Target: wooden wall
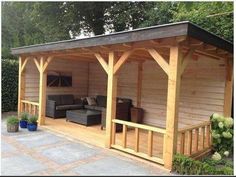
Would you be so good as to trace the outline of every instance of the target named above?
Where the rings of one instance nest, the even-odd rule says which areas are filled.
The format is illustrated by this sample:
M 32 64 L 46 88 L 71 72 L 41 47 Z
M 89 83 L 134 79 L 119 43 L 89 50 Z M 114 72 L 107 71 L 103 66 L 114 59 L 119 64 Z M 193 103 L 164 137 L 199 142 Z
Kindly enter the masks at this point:
M 190 62 L 185 71 L 182 77 L 181 88 L 179 114 L 179 127 L 181 128 L 186 125 L 197 124 L 204 120 L 208 120 L 210 115 L 215 112 L 222 114 L 223 113 L 225 78 L 225 70 L 224 61 L 222 61 L 201 57 Z M 106 95 L 107 80 L 107 76 L 105 72 L 98 62 L 94 63 L 79 62 L 62 60 L 54 60 L 49 65 L 48 70 L 72 71 L 73 75 L 73 88 L 47 88 L 47 94 L 60 94 L 71 93 L 77 96 L 87 96 Z M 145 110 L 144 123 L 147 124 L 165 127 L 167 90 L 167 76 L 155 61 L 145 61 L 143 65 L 141 101 L 141 107 Z M 138 62 L 128 62 L 123 65 L 118 73 L 118 96 L 132 99 L 135 106 L 137 102 L 138 66 Z M 26 99 L 31 100 L 38 100 L 38 96 L 39 74 L 33 62 L 29 62 L 26 67 Z
M 133 104 L 136 105 L 137 101 L 137 82 L 138 66 L 137 62 L 129 62 L 124 65 L 123 65 L 119 71 L 118 76 L 118 84 L 117 93 L 118 97 L 120 97 L 129 98 L 133 100 Z M 108 94 L 107 93 L 107 75 L 99 63 L 90 63 L 89 68 L 89 96 L 104 95 Z
M 225 72 L 224 61 L 220 61 L 202 57 L 197 60 L 191 60 L 185 71 L 182 76 L 181 84 L 179 112 L 179 127 L 181 128 L 187 125 L 195 124 L 199 123 L 204 120 L 208 120 L 210 115 L 215 112 L 223 114 L 224 95 L 225 79 Z M 143 77 L 142 106 L 145 110 L 145 117 L 144 121 L 148 124 L 152 124 L 165 127 L 166 108 L 167 88 L 167 78 L 166 74 L 162 71 L 160 67 L 152 62 L 144 62 Z
M 54 59 L 49 65 L 47 70 L 50 71 L 57 71 L 72 72 L 72 87 L 47 87 L 47 95 L 50 94 L 73 94 L 77 97 L 82 96 L 86 96 L 87 94 L 88 80 L 88 63 L 84 62 L 78 62 L 71 60 L 69 61 L 61 59 Z M 25 97 L 27 100 L 36 101 L 38 100 L 39 92 L 39 73 L 33 61 L 29 61 L 26 66 L 26 72 L 25 70 L 26 76 L 26 90 Z

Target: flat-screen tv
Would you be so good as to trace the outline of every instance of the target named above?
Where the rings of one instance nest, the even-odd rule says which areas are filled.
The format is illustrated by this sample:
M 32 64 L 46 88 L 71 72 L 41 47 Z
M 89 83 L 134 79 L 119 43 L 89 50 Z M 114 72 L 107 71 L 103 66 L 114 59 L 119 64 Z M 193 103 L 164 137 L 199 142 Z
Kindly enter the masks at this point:
M 72 87 L 72 73 L 66 72 L 53 71 L 49 71 L 47 74 L 47 86 L 50 87 Z

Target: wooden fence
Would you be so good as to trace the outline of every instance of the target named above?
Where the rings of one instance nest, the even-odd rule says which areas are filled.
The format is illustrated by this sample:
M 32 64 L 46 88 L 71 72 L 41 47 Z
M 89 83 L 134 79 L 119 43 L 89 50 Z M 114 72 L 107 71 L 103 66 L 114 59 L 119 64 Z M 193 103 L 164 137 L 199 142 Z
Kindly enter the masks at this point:
M 139 124 L 121 120 L 116 119 L 112 119 L 112 143 L 111 147 L 115 149 L 117 149 L 143 158 L 155 162 L 162 164 L 164 164 L 163 158 L 157 157 L 153 155 L 153 146 L 157 147 L 157 143 L 154 144 L 153 135 L 154 133 L 158 133 L 164 136 L 165 138 L 165 133 L 166 133 L 165 129 Z M 116 124 L 119 124 L 123 126 L 122 137 L 122 142 L 120 146 L 116 142 Z M 127 143 L 128 127 L 133 131 L 134 131 L 134 137 L 132 137 L 134 140 L 132 147 L 127 147 Z M 147 142 L 140 142 L 140 130 L 148 132 L 147 133 L 147 139 L 144 140 Z M 145 145 L 147 144 L 147 149 L 146 153 L 142 152 L 140 152 L 140 147 Z M 163 155 L 163 148 L 159 149 L 162 153 Z M 164 144 L 164 139 L 163 137 L 163 143 L 161 144 Z M 159 144 L 161 143 L 160 141 Z
M 32 115 L 38 115 L 39 107 L 39 103 L 25 100 L 21 100 L 21 108 L 20 112 L 26 112 Z
M 211 137 L 211 123 L 210 121 L 206 121 L 206 122 L 194 126 L 179 130 L 178 132 L 179 144 L 178 153 L 179 153 L 195 158 L 197 158 L 203 154 L 210 151 L 211 149 Z

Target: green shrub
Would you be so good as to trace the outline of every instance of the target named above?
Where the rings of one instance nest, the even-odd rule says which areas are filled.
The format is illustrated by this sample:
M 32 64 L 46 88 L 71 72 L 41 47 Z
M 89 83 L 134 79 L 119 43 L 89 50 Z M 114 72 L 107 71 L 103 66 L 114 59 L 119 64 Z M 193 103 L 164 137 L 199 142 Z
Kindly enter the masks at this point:
M 17 110 L 18 92 L 18 62 L 17 60 L 3 59 L 2 62 L 2 112 L 15 111 Z
M 227 161 L 223 159 L 219 161 L 215 161 L 211 159 L 203 159 L 202 161 L 196 160 L 195 160 L 184 155 L 178 154 L 176 154 L 174 158 L 173 165 L 173 170 L 182 175 L 233 175 L 233 163 Z
M 15 116 L 9 116 L 7 119 L 7 125 L 17 125 L 19 122 L 18 118 Z
M 38 116 L 34 115 L 33 115 L 28 119 L 28 123 L 32 124 L 36 124 L 38 119 Z
M 210 118 L 212 127 L 213 146 L 213 150 L 217 152 L 222 156 L 227 156 L 224 154 L 231 154 L 232 156 L 233 146 L 233 119 L 230 117 L 225 117 L 216 113 L 213 113 Z M 228 153 L 224 153 L 227 151 L 228 151 Z
M 20 120 L 24 121 L 28 121 L 29 115 L 27 112 L 23 112 L 22 114 L 21 112 L 20 119 Z

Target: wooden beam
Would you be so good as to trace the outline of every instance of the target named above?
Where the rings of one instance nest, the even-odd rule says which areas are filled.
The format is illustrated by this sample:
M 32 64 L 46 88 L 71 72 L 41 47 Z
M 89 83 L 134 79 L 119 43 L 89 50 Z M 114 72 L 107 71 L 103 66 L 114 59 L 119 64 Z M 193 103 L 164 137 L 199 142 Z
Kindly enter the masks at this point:
M 34 57 L 34 62 L 39 72 L 40 72 L 41 68 L 39 63 L 37 59 L 35 58 Z
M 109 57 L 108 66 L 107 70 L 108 70 L 107 96 L 107 100 L 106 117 L 106 146 L 107 148 L 111 148 L 112 138 L 112 120 L 115 119 L 116 111 L 116 105 L 117 87 L 117 76 L 113 74 L 114 72 L 115 59 L 114 52 L 109 52 Z
M 142 78 L 143 66 L 143 62 L 139 62 L 138 65 L 138 70 L 137 85 L 137 107 L 141 107 L 141 100 L 142 94 L 141 96 L 142 92 Z
M 181 75 L 182 75 L 188 64 L 192 58 L 192 57 L 194 50 L 195 49 L 190 49 L 186 56 L 183 58 L 181 69 Z
M 154 49 L 148 49 L 148 51 L 150 54 L 160 66 L 166 73 L 168 76 L 169 69 L 169 65 L 163 57 Z
M 18 116 L 19 116 L 22 110 L 22 107 L 21 100 L 25 99 L 24 98 L 24 89 L 25 91 L 24 86 L 25 88 L 24 83 L 24 75 L 21 69 L 22 68 L 23 58 L 21 57 L 19 57 L 19 67 L 18 74 L 19 72 L 18 79 Z
M 30 58 L 26 58 L 23 63 L 21 67 L 21 72 L 23 72 L 23 70 L 24 70 L 27 63 L 29 59 Z
M 52 61 L 53 57 L 51 55 L 50 58 L 49 56 L 43 66 L 43 72 L 46 70 L 50 62 Z
M 167 105 L 166 122 L 166 129 L 165 144 L 163 157 L 164 157 L 164 167 L 171 170 L 172 168 L 172 164 L 174 156 L 176 152 L 177 146 L 178 124 L 178 111 L 179 101 L 180 85 L 181 77 L 180 72 L 182 60 L 181 54 L 179 46 L 174 46 L 170 48 L 170 59 L 169 63 L 168 82 Z
M 224 99 L 224 116 L 231 116 L 232 104 L 233 85 L 233 67 L 232 60 L 228 59 L 225 60 L 226 64 L 226 77 L 225 82 Z
M 96 53 L 94 54 L 96 58 L 97 58 L 99 62 L 102 66 L 103 68 L 106 72 L 107 74 L 108 72 L 108 65 L 104 58 L 98 53 Z
M 121 56 L 117 62 L 114 67 L 114 73 L 112 74 L 116 74 L 117 72 L 120 68 L 125 62 L 131 54 L 132 54 L 133 50 L 128 51 L 124 52 L 122 56 Z

